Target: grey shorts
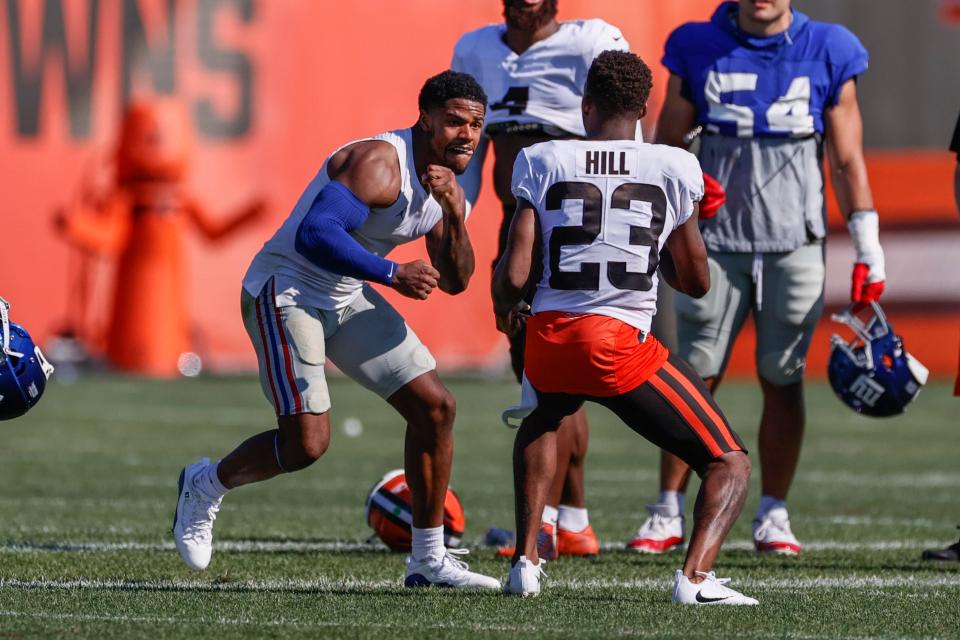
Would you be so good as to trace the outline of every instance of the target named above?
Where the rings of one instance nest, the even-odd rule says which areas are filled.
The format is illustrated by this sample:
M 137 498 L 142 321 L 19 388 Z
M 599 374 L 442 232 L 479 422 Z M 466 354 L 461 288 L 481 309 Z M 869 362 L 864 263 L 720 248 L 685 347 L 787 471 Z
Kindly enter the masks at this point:
M 331 405 L 324 367 L 327 358 L 348 376 L 385 399 L 416 378 L 436 368 L 435 359 L 395 309 L 371 287 L 365 285 L 361 294 L 345 309 L 333 310 L 296 306 L 276 307 L 272 278 L 256 298 L 243 290 L 241 303 L 244 325 L 257 353 L 261 386 L 266 397 L 274 405 L 277 415 L 327 412 Z
M 702 299 L 696 299 L 677 293 L 676 304 L 679 354 L 704 378 L 720 376 L 725 371 L 733 344 L 748 314 L 752 310 L 757 333 L 756 362 L 758 375 L 774 385 L 785 385 L 800 382 L 804 373 L 806 356 L 815 327 L 822 313 L 825 271 L 823 243 L 813 243 L 786 253 L 711 253 L 708 258 L 712 287 Z

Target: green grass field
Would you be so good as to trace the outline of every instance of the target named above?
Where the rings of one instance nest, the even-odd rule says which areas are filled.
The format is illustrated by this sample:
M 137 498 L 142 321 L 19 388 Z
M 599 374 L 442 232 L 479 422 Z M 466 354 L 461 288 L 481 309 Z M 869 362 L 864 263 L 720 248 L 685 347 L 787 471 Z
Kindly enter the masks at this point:
M 944 385 L 930 385 L 904 418 L 882 421 L 860 418 L 841 406 L 824 385 L 810 387 L 807 441 L 790 505 L 794 529 L 806 549 L 800 559 L 759 558 L 749 549 L 750 521 L 758 496 L 755 477 L 747 506 L 718 562 L 717 573 L 762 602 L 757 608 L 682 608 L 670 604 L 669 589 L 681 556 L 639 557 L 618 550 L 644 517 L 643 505 L 655 496 L 657 452 L 601 408 L 590 408 L 593 427 L 586 484 L 591 518 L 607 550 L 596 560 L 562 560 L 550 564 L 545 594 L 535 599 L 401 588 L 403 558 L 368 543 L 362 507 L 367 490 L 385 471 L 400 466 L 403 425 L 386 405 L 348 380 L 332 380 L 334 435 L 328 456 L 306 471 L 236 491 L 225 499 L 216 530 L 216 549 L 210 569 L 201 575 L 182 566 L 169 534 L 179 468 L 201 455 L 222 456 L 243 438 L 272 424 L 272 414 L 253 378 L 213 379 L 157 383 L 115 378 L 91 378 L 70 386 L 52 385 L 42 403 L 26 417 L 0 427 L 0 638 L 389 637 L 602 637 L 877 638 L 960 637 L 960 564 L 934 565 L 919 560 L 920 549 L 953 541 L 960 518 L 960 403 Z M 502 578 L 508 563 L 478 545 L 487 526 L 513 527 L 510 458 L 513 434 L 498 424 L 499 410 L 515 401 L 516 387 L 510 383 L 461 378 L 447 381 L 459 403 L 453 483 L 466 507 L 471 567 Z M 754 445 L 760 397 L 752 384 L 729 383 L 718 399 L 749 446 Z M 364 433 L 350 438 L 340 429 L 344 418 L 362 419 Z

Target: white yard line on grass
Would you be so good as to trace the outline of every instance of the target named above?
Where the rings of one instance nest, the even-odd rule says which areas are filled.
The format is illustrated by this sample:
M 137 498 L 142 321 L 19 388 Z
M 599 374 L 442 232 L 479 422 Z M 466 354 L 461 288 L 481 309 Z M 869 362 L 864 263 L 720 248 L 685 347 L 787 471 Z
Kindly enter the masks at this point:
M 401 580 L 368 580 L 352 578 L 330 578 L 321 576 L 314 579 L 280 579 L 221 582 L 197 580 L 112 580 L 90 579 L 59 580 L 38 579 L 34 580 L 0 579 L 0 589 L 36 590 L 41 589 L 75 590 L 81 589 L 128 591 L 185 591 L 248 592 L 273 591 L 310 593 L 317 592 L 357 591 L 362 592 L 401 589 Z M 960 575 L 945 574 L 936 576 L 911 576 L 857 575 L 837 577 L 769 578 L 737 578 L 734 586 L 750 589 L 760 589 L 774 591 L 801 591 L 814 589 L 915 588 L 945 587 L 960 588 Z M 548 579 L 549 588 L 580 589 L 608 589 L 669 590 L 672 585 L 672 576 L 661 578 L 615 579 Z
M 360 541 L 283 541 L 227 540 L 218 542 L 214 545 L 217 551 L 240 553 L 363 552 L 387 553 L 387 549 L 378 543 L 368 543 Z M 171 551 L 175 549 L 173 542 L 78 542 L 74 543 L 16 543 L 0 544 L 0 554 L 95 552 L 139 551 Z M 900 539 L 857 542 L 819 541 L 803 541 L 803 551 L 870 551 L 903 550 L 918 552 L 925 548 L 942 546 L 943 540 Z M 737 540 L 725 544 L 723 549 L 741 551 L 754 549 L 752 541 Z M 607 542 L 600 546 L 605 551 L 620 551 L 625 549 L 625 542 Z M 476 553 L 482 553 L 493 549 L 471 546 L 467 546 Z

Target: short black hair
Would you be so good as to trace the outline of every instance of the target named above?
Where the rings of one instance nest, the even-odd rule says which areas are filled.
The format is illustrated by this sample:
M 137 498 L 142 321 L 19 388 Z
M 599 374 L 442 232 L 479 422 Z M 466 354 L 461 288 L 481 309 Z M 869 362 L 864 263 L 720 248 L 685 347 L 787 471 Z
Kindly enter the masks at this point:
M 460 98 L 481 103 L 485 108 L 487 103 L 487 96 L 483 89 L 472 75 L 451 70 L 447 70 L 428 79 L 424 84 L 420 92 L 418 102 L 420 109 L 426 111 L 433 107 L 444 106 L 448 100 Z
M 650 68 L 639 56 L 627 51 L 608 50 L 599 54 L 594 60 L 589 70 L 584 91 L 585 95 L 591 99 L 603 115 L 610 116 L 639 113 L 648 100 L 652 84 L 652 74 Z

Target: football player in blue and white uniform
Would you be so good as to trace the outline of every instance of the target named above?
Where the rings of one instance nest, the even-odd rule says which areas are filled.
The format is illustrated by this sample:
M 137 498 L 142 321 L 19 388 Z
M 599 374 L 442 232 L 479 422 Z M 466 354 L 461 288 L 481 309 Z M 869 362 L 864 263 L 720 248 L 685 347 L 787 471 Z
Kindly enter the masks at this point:
M 727 199 L 714 218 L 701 222 L 703 238 L 709 252 L 713 287 L 702 300 L 677 294 L 679 352 L 715 390 L 721 379 L 735 339 L 749 312 L 753 315 L 757 333 L 756 365 L 764 400 L 759 436 L 763 494 L 754 521 L 754 544 L 759 551 L 796 555 L 802 548 L 792 533 L 785 502 L 798 462 L 805 420 L 803 390 L 805 359 L 812 335 L 823 308 L 825 216 L 822 152 L 824 147 L 830 162 L 832 181 L 855 247 L 851 301 L 864 304 L 879 298 L 884 288 L 884 255 L 878 239 L 878 223 L 863 157 L 861 116 L 857 98 L 856 78 L 867 70 L 868 54 L 855 35 L 842 26 L 815 21 L 790 6 L 790 0 L 743 0 L 722 2 L 708 22 L 689 22 L 676 29 L 667 40 L 663 62 L 671 73 L 665 103 L 658 121 L 657 141 L 684 147 L 684 136 L 697 126 L 703 127 L 698 155 L 704 172 L 713 175 L 726 189 Z M 663 453 L 660 498 L 630 547 L 654 553 L 667 551 L 683 542 L 683 497 L 690 469 L 675 457 Z
M 406 420 L 405 469 L 412 496 L 412 553 L 407 565 L 405 585 L 498 589 L 499 581 L 472 571 L 444 546 L 443 513 L 453 454 L 454 400 L 437 376 L 433 356 L 399 314 L 368 282 L 378 282 L 411 299 L 424 300 L 437 288 L 453 295 L 464 290 L 474 270 L 474 255 L 465 224 L 468 206 L 454 175 L 466 169 L 481 134 L 487 95 L 470 75 L 448 71 L 429 79 L 420 91 L 420 117 L 414 126 L 351 142 L 332 153 L 309 184 L 283 225 L 255 256 L 243 280 L 241 307 L 244 324 L 258 357 L 261 387 L 277 414 L 276 427 L 252 436 L 215 464 L 205 458 L 181 471 L 173 534 L 178 551 L 187 565 L 200 571 L 208 566 L 212 551 L 212 526 L 227 490 L 307 468 L 326 452 L 330 435 L 330 398 L 323 368 L 327 358 L 349 376 L 387 401 Z M 399 265 L 385 257 L 395 246 L 425 237 L 430 264 L 420 259 Z
M 503 208 L 495 265 L 503 253 L 516 202 L 510 188 L 514 161 L 521 150 L 533 144 L 556 139 L 582 138 L 585 134 L 581 111 L 584 83 L 592 61 L 604 50 L 630 50 L 620 30 L 600 19 L 557 21 L 557 0 L 504 0 L 504 23 L 488 25 L 464 34 L 455 46 L 451 69 L 473 74 L 489 97 L 485 132 L 474 161 L 460 180 L 471 203 L 478 196 L 484 156 L 489 144 L 494 148 L 493 186 Z M 541 534 L 541 554 L 550 560 L 559 555 L 596 555 L 600 547 L 589 521 L 584 497 L 583 470 L 588 438 L 588 427 L 584 411 L 579 411 L 565 420 L 559 432 L 557 472 L 544 513 Z M 512 368 L 519 383 L 522 379 L 525 330 L 509 337 Z M 528 308 L 533 291 L 521 304 Z

